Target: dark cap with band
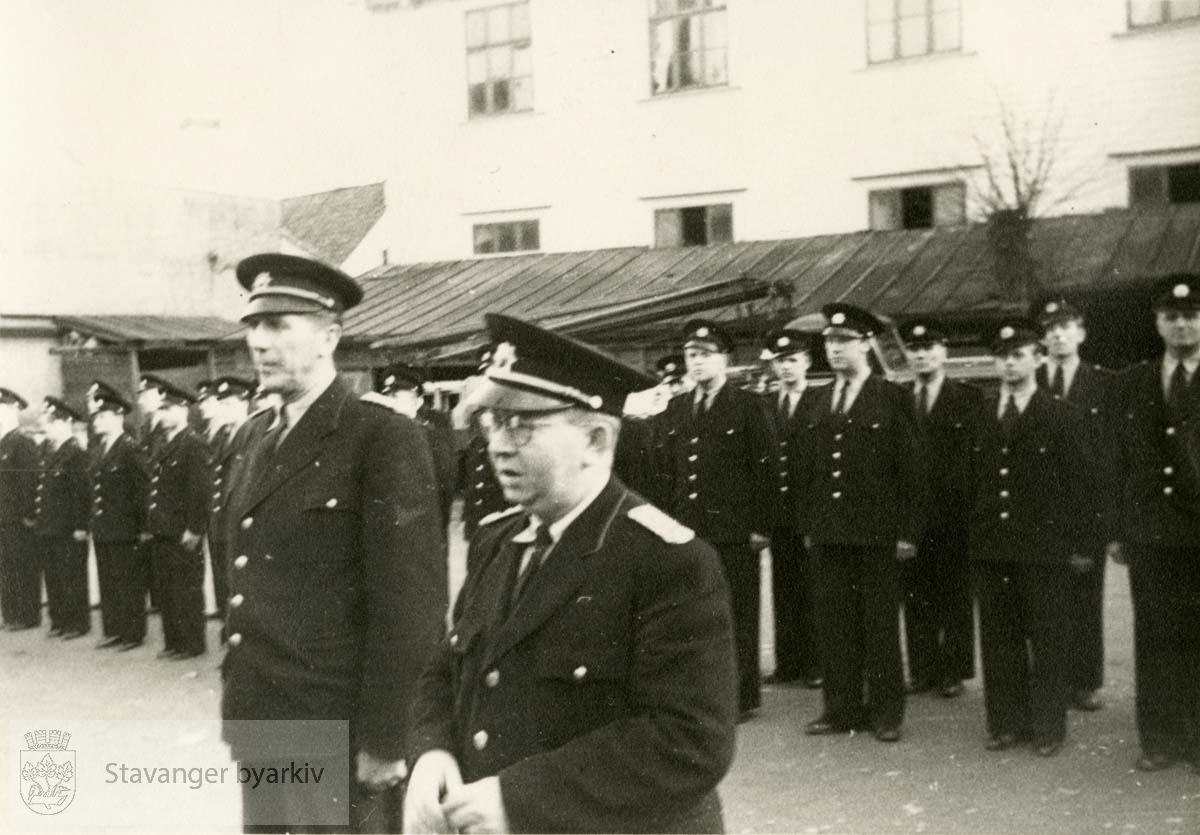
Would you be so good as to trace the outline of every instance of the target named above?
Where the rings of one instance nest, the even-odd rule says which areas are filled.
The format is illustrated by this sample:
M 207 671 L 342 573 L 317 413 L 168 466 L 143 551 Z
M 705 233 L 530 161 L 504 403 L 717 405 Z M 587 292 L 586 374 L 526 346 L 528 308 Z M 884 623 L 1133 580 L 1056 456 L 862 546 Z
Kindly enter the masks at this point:
M 254 316 L 273 314 L 307 314 L 323 312 L 340 313 L 351 308 L 360 302 L 364 292 L 351 277 L 336 268 L 315 260 L 281 253 L 263 253 L 248 257 L 238 264 L 236 270 L 237 280 L 249 293 L 248 305 L 241 315 L 242 322 Z

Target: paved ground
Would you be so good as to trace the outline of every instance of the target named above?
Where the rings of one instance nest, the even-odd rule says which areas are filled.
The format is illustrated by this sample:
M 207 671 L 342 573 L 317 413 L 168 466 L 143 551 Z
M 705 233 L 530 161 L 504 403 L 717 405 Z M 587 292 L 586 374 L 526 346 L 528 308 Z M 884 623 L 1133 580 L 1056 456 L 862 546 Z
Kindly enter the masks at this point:
M 1181 766 L 1153 776 L 1131 770 L 1137 751 L 1133 717 L 1130 614 L 1126 571 L 1110 568 L 1107 601 L 1108 663 L 1107 708 L 1095 714 L 1071 714 L 1068 747 L 1056 758 L 1043 761 L 1024 748 L 998 754 L 985 752 L 982 695 L 976 680 L 958 700 L 923 695 L 910 700 L 904 741 L 883 746 L 868 735 L 815 738 L 803 736 L 802 725 L 820 712 L 820 693 L 797 688 L 768 687 L 760 715 L 740 727 L 738 760 L 722 788 L 730 832 L 939 833 L 1200 833 L 1200 778 Z M 93 651 L 94 636 L 68 643 L 44 638 L 43 630 L 0 634 L 0 718 L 46 716 L 82 719 L 216 717 L 219 694 L 216 642 L 199 662 L 157 662 L 157 623 L 152 623 L 152 642 L 131 654 Z M 765 621 L 764 669 L 770 670 L 770 630 Z M 0 779 L 13 781 L 7 750 L 0 765 Z M 462 545 L 454 550 L 455 579 L 461 576 Z

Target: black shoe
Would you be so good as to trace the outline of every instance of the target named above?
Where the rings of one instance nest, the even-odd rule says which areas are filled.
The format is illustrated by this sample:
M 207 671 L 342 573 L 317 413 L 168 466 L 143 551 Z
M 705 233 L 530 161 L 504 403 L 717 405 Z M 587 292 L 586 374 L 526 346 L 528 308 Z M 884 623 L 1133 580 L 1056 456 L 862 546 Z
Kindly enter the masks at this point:
M 769 685 L 783 685 L 796 683 L 800 680 L 800 676 L 796 674 L 786 674 L 775 673 L 764 678 L 763 683 Z
M 1049 741 L 1044 741 L 1036 745 L 1035 752 L 1039 757 L 1047 758 L 1055 756 L 1061 751 L 1063 744 L 1063 740 L 1053 740 Z
M 1103 703 L 1096 690 L 1085 690 L 1077 690 L 1073 695 L 1071 703 L 1071 707 L 1080 711 L 1090 712 L 1099 710 L 1103 708 Z
M 1144 753 L 1135 763 L 1134 768 L 1139 771 L 1148 772 L 1155 772 L 1167 769 L 1173 764 L 1174 758 L 1167 754 L 1156 752 Z
M 991 737 L 984 746 L 986 750 L 995 752 L 1007 750 L 1015 747 L 1018 743 L 1017 737 L 1013 734 L 1004 733 Z
M 896 726 L 883 726 L 875 730 L 874 735 L 878 741 L 888 743 L 894 743 L 900 741 L 902 734 L 900 727 Z
M 943 698 L 957 698 L 963 692 L 963 686 L 961 681 L 952 679 L 943 682 L 939 690 L 940 694 Z
M 915 695 L 926 692 L 933 689 L 933 685 L 930 683 L 922 681 L 914 681 L 906 687 L 906 693 L 909 695 Z
M 122 639 L 118 636 L 111 636 L 103 639 L 96 644 L 96 649 L 102 649 L 116 647 L 122 643 Z
M 26 624 L 10 624 L 5 627 L 8 631 L 23 631 L 36 628 L 41 624 L 38 623 L 30 623 Z
M 804 677 L 803 682 L 804 687 L 808 689 L 822 689 L 824 681 L 822 675 L 817 674 Z
M 162 649 L 156 656 L 157 659 L 172 660 L 180 653 L 176 649 Z
M 119 651 L 124 652 L 130 651 L 138 648 L 142 646 L 144 642 L 141 639 L 136 641 L 127 641 L 120 644 Z
M 751 709 L 747 709 L 740 711 L 738 722 L 740 724 L 747 722 L 756 716 L 757 712 L 756 707 Z
M 850 729 L 832 722 L 824 717 L 821 717 L 806 724 L 804 731 L 808 735 L 830 735 L 848 733 Z
M 72 630 L 62 633 L 62 640 L 67 641 L 76 639 L 86 635 L 88 631 L 82 630 Z
M 46 636 L 48 638 L 60 637 L 63 633 L 65 631 L 58 627 L 50 629 Z
M 204 655 L 204 650 L 200 650 L 198 651 L 177 651 L 171 660 L 179 661 L 196 658 Z

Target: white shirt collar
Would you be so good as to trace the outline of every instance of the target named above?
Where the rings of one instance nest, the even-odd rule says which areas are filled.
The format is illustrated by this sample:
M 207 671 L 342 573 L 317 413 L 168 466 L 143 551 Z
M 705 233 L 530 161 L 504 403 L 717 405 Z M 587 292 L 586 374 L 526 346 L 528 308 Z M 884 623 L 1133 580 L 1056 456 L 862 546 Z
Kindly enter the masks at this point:
M 1006 385 L 1002 384 L 1000 390 L 1000 395 L 997 415 L 1002 415 L 1010 395 L 1012 395 L 1019 413 L 1023 414 L 1027 407 L 1033 395 L 1037 390 L 1036 386 L 1029 386 L 1021 391 L 1016 391 L 1012 390 Z
M 287 431 L 296 426 L 310 407 L 328 388 L 336 378 L 336 370 L 329 368 L 322 371 L 318 376 L 314 385 L 299 399 L 290 403 L 286 403 L 283 408 L 287 416 Z
M 1181 361 L 1167 353 L 1163 355 L 1162 368 L 1162 378 L 1164 391 L 1169 391 L 1170 381 L 1176 367 Z M 1182 361 L 1184 367 L 1190 381 L 1193 377 L 1198 366 L 1200 366 L 1200 354 L 1198 354 L 1186 359 Z
M 599 486 L 592 489 L 572 510 L 549 525 L 547 529 L 553 543 L 557 543 L 568 526 L 578 518 L 596 499 L 607 485 L 607 478 L 600 481 Z M 527 544 L 534 542 L 538 529 L 544 523 L 537 516 L 531 513 L 528 526 L 512 538 L 514 543 Z
M 937 373 L 927 382 L 918 377 L 914 380 L 914 395 L 918 397 L 922 386 L 927 390 L 927 403 L 930 410 L 934 407 L 946 377 L 944 372 Z

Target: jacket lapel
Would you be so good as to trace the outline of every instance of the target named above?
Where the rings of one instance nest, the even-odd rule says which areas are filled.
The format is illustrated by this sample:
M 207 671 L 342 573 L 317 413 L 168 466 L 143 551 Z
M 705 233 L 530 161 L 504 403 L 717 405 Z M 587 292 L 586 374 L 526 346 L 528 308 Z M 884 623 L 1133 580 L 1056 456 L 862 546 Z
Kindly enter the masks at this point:
M 564 532 L 542 567 L 530 581 L 518 604 L 498 630 L 485 662 L 487 666 L 507 652 L 536 630 L 562 606 L 586 579 L 589 570 L 588 557 L 601 548 L 608 531 L 629 493 L 615 478 L 611 478 L 605 488 L 593 502 Z M 505 601 L 497 600 L 494 611 L 503 612 Z M 510 583 L 496 583 L 510 593 Z M 520 531 L 523 527 L 514 527 L 514 533 Z
M 336 377 L 334 382 L 322 393 L 285 437 L 273 456 L 269 466 L 264 472 L 258 473 L 260 457 L 269 452 L 262 448 L 262 435 L 257 439 L 248 473 L 257 476 L 245 496 L 244 502 L 239 505 L 239 516 L 243 515 L 279 489 L 284 484 L 302 470 L 323 451 L 325 437 L 337 428 L 342 408 L 351 394 L 348 385 Z

